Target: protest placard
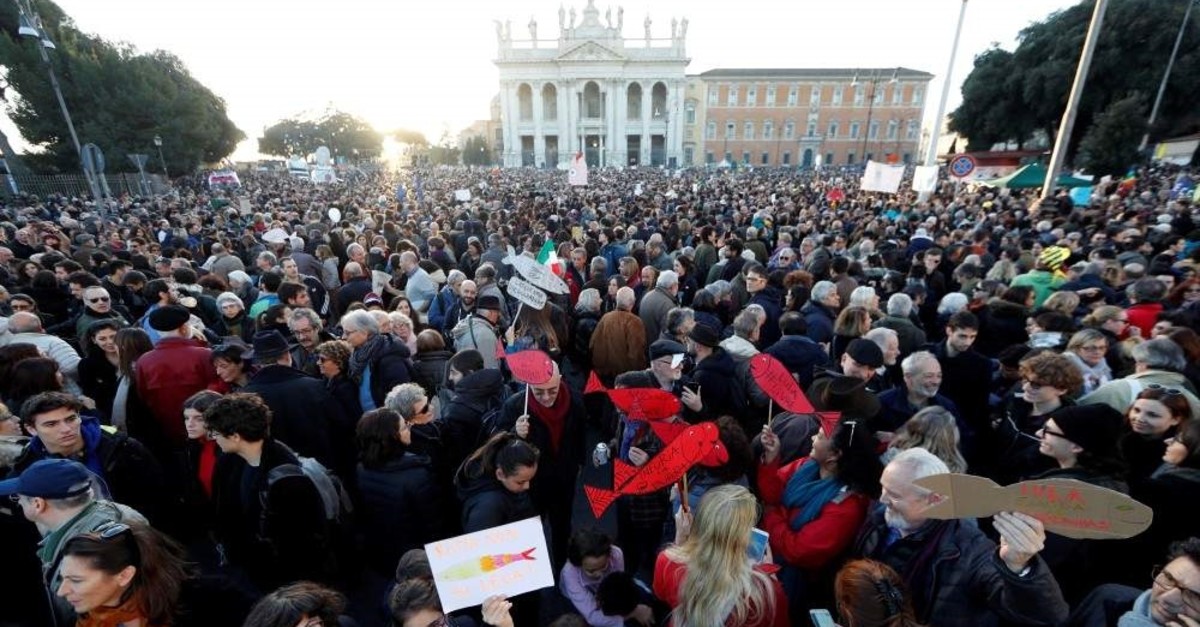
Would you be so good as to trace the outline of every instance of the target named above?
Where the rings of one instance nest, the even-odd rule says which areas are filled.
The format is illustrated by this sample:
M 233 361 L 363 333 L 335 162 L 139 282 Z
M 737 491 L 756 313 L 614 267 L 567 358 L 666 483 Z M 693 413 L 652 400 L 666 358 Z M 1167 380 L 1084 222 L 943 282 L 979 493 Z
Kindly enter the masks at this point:
M 550 380 L 554 373 L 554 364 L 548 355 L 542 351 L 534 349 L 521 351 L 505 355 L 506 361 L 515 379 L 526 384 L 540 385 Z
M 760 353 L 751 358 L 751 373 L 759 387 L 773 400 L 786 410 L 795 413 L 813 413 L 814 408 L 789 370 L 777 358 L 765 353 Z
M 547 298 L 546 293 L 531 283 L 524 280 L 514 275 L 508 282 L 508 294 L 524 304 L 535 309 L 540 310 L 545 306 Z
M 471 193 L 469 189 L 459 189 L 454 191 L 455 201 L 465 202 L 470 201 L 472 197 Z
M 534 517 L 528 519 L 428 544 L 425 548 L 443 612 L 450 612 L 482 604 L 483 600 L 494 595 L 512 596 L 552 586 L 554 582 L 546 539 L 540 518 Z

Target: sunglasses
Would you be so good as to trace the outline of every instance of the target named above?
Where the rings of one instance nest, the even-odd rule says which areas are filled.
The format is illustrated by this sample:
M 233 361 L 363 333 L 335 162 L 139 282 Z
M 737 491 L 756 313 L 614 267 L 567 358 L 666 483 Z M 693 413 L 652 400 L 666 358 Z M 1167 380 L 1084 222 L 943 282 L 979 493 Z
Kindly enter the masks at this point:
M 1037 431 L 1045 435 L 1052 435 L 1061 438 L 1065 439 L 1069 439 L 1065 434 L 1060 431 L 1052 430 L 1046 427 L 1043 427 Z
M 1167 396 L 1174 396 L 1184 394 L 1181 390 L 1164 386 L 1160 384 L 1150 384 L 1146 386 L 1147 390 L 1159 391 Z
M 101 539 L 111 539 L 120 535 L 131 531 L 131 528 L 126 524 L 114 522 L 107 522 L 96 528 L 92 533 Z
M 110 297 L 98 297 L 94 298 L 90 298 L 86 300 L 90 303 L 110 302 Z

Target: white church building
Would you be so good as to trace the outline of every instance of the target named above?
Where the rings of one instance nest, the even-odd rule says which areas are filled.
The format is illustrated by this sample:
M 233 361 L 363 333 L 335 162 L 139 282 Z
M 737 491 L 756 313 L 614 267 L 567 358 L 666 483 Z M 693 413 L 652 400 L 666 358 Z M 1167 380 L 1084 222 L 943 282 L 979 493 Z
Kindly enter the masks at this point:
M 496 23 L 498 51 L 495 63 L 499 68 L 502 147 L 499 154 L 505 166 L 563 167 L 581 150 L 591 166 L 673 165 L 682 163 L 687 57 L 685 47 L 688 19 L 670 21 L 669 37 L 656 36 L 649 15 L 643 20 L 643 37 L 625 38 L 624 9 L 606 10 L 603 16 L 590 0 L 578 21 L 575 8 L 559 8 L 557 39 L 539 39 L 537 22 L 530 19 L 527 38 L 514 38 L 510 22 Z M 661 36 L 667 28 L 657 27 Z

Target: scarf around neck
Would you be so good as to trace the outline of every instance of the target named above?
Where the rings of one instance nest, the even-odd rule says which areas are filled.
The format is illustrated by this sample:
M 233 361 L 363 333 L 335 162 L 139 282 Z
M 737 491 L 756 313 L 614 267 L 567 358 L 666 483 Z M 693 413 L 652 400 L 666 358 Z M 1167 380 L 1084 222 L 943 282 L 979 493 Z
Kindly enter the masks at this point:
M 571 404 L 571 395 L 564 382 L 560 382 L 559 391 L 554 404 L 547 408 L 535 399 L 530 399 L 529 405 L 530 413 L 544 424 L 550 432 L 550 442 L 553 450 L 557 455 L 565 428 L 565 419 Z M 527 388 L 526 393 L 532 395 L 532 388 Z
M 352 352 L 349 360 L 350 374 L 357 380 L 361 380 L 363 373 L 369 366 L 373 362 L 384 353 L 390 343 L 383 334 L 373 334 L 366 341 Z
M 820 463 L 810 458 L 799 466 L 789 479 L 786 485 L 782 501 L 787 508 L 799 510 L 790 522 L 791 530 L 798 531 L 818 517 L 822 508 L 836 497 L 846 486 L 835 477 L 820 478 Z

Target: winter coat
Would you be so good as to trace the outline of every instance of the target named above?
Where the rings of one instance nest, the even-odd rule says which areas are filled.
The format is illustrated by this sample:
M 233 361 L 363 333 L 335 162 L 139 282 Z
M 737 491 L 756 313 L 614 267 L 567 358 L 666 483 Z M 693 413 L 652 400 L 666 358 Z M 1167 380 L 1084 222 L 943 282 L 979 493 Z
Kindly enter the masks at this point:
M 316 459 L 329 468 L 343 466 L 347 460 L 337 458 L 338 444 L 345 445 L 352 436 L 357 416 L 348 418 L 321 380 L 287 366 L 269 365 L 262 368 L 253 375 L 243 392 L 258 394 L 272 411 L 271 437 L 287 445 L 298 454 Z
M 788 481 L 809 458 L 805 457 L 781 467 L 778 460 L 771 464 L 758 464 L 758 487 L 765 506 L 762 523 L 763 530 L 768 532 L 773 555 L 786 564 L 814 574 L 826 568 L 850 546 L 867 515 L 870 498 L 844 488 L 835 498 L 822 507 L 818 516 L 798 530 L 792 530 L 791 521 L 800 511 L 796 508 L 789 508 L 781 503 Z
M 358 383 L 360 387 L 360 398 L 365 398 L 363 393 L 368 391 L 375 408 L 382 408 L 387 395 L 395 386 L 413 381 L 413 370 L 408 347 L 400 341 L 387 334 L 381 336 L 387 344 L 386 348 L 378 352 L 367 366 L 370 373 L 369 380 L 369 389 L 366 390 L 367 382 L 360 379 Z M 364 401 L 363 410 L 368 409 Z
M 653 586 L 654 595 L 673 609 L 681 604 L 680 593 L 689 565 L 672 561 L 664 551 L 657 555 L 654 569 Z M 755 622 L 738 625 L 726 624 L 730 627 L 784 627 L 789 625 L 789 600 L 778 580 L 772 577 L 770 593 L 774 600 L 774 612 L 771 616 L 761 615 Z M 773 574 L 778 571 L 778 566 L 771 564 L 754 565 L 755 570 L 769 574 Z
M 775 287 L 768 285 L 750 298 L 748 305 L 760 305 L 766 313 L 766 322 L 760 329 L 759 345 L 763 347 L 769 347 L 776 343 L 782 336 L 778 322 L 783 313 L 782 306 L 784 299 L 782 291 Z
M 1100 403 L 1105 404 L 1124 414 L 1140 392 L 1147 387 L 1154 384 L 1179 390 L 1187 399 L 1192 412 L 1192 419 L 1200 419 L 1200 402 L 1190 382 L 1181 374 L 1163 370 L 1146 370 L 1105 384 L 1093 392 L 1081 398 L 1078 404 L 1089 404 Z
M 964 442 L 964 450 L 969 450 L 976 433 L 982 433 L 988 426 L 989 407 L 988 403 L 993 370 L 992 362 L 987 357 L 972 349 L 952 357 L 949 357 L 946 340 L 924 348 L 933 353 L 940 363 L 943 375 L 943 380 L 940 389 L 942 393 L 956 404 L 966 425 L 966 431 L 961 434 Z
M 445 377 L 448 361 L 455 354 L 447 350 L 433 350 L 425 352 L 417 352 L 412 360 L 413 366 L 413 381 L 421 385 L 426 392 L 427 397 L 432 398 L 436 397 L 441 384 Z
M 1033 288 L 1035 296 L 1033 308 L 1041 307 L 1045 300 L 1065 282 L 1062 277 L 1050 272 L 1042 270 L 1034 270 L 1024 274 L 1020 275 L 1012 279 L 1009 286 L 1027 286 Z
M 874 327 L 891 329 L 897 333 L 901 359 L 917 351 L 926 344 L 926 333 L 919 328 L 907 317 L 887 315 L 875 323 Z
M 807 325 L 807 337 L 820 344 L 832 342 L 836 314 L 824 306 L 810 300 L 801 307 L 800 312 L 805 318 Z
M 493 474 L 484 473 L 479 459 L 465 465 L 456 473 L 455 482 L 458 497 L 462 505 L 462 526 L 464 533 L 470 533 L 522 520 L 537 515 L 528 491 L 520 493 L 513 493 L 507 490 Z
M 181 415 L 181 408 L 185 400 L 218 380 L 211 359 L 211 350 L 190 339 L 174 337 L 160 339 L 153 350 L 144 354 L 137 360 L 134 371 L 134 377 L 139 397 L 150 410 L 166 444 L 178 451 L 187 439 Z M 157 448 L 157 442 L 146 442 L 152 448 Z
M 878 395 L 881 409 L 872 426 L 875 431 L 895 432 L 921 409 L 912 406 L 909 402 L 907 389 L 903 386 L 891 389 Z M 941 407 L 951 412 L 955 417 L 957 422 L 962 422 L 958 410 L 954 402 L 945 396 L 939 393 L 928 401 L 927 407 L 934 406 Z
M 989 357 L 995 357 L 1003 350 L 1011 345 L 1023 344 L 1029 340 L 1025 325 L 1030 313 L 1024 306 L 1001 299 L 992 299 L 980 312 L 980 327 L 977 341 L 974 346 L 977 351 Z
M 531 495 L 539 510 L 546 511 L 564 506 L 569 513 L 574 494 L 581 461 L 584 457 L 586 412 L 581 395 L 569 391 L 569 386 L 563 386 L 555 403 L 562 402 L 564 394 L 570 393 L 570 406 L 565 415 L 560 442 L 552 442 L 550 429 L 530 410 L 530 430 L 525 440 L 538 448 L 540 452 L 537 472 L 531 484 Z M 526 393 L 530 394 L 529 406 L 538 402 L 527 389 L 512 395 L 504 402 L 500 422 L 501 430 L 515 432 L 516 421 L 524 412 Z
M 364 413 L 360 402 L 358 386 L 347 374 L 342 373 L 331 379 L 325 379 L 325 387 L 341 407 L 343 412 L 348 419 L 360 417 Z
M 718 346 L 710 356 L 697 363 L 691 374 L 693 381 L 700 386 L 700 395 L 703 405 L 701 412 L 702 419 L 715 419 L 721 415 L 728 414 L 739 417 L 746 406 L 746 391 L 740 385 L 737 378 L 736 365 L 733 358 L 724 350 Z
M 1146 338 L 1153 338 L 1153 328 L 1157 321 L 1158 315 L 1163 312 L 1164 308 L 1162 303 L 1138 303 L 1130 306 L 1126 310 L 1126 314 L 1130 325 L 1139 328 L 1141 332 L 1141 337 Z
M 460 351 L 466 349 L 475 349 L 481 353 L 485 368 L 498 368 L 498 361 L 496 355 L 500 340 L 497 330 L 490 321 L 478 315 L 472 314 L 459 322 L 451 331 L 455 348 Z
M 767 347 L 764 352 L 774 357 L 784 364 L 792 374 L 798 377 L 800 387 L 805 390 L 812 384 L 814 370 L 832 365 L 828 354 L 822 347 L 807 336 L 799 335 L 790 335 L 783 337 L 772 345 Z
M 638 316 L 642 320 L 646 338 L 657 338 L 665 326 L 667 315 L 670 310 L 677 306 L 675 297 L 663 288 L 656 288 L 647 292 L 641 301 L 638 311 Z
M 354 303 L 363 301 L 367 294 L 371 293 L 373 288 L 370 276 L 351 278 L 339 289 L 337 297 L 337 306 L 336 310 L 339 315 L 346 312 L 349 306 Z
M 79 368 L 79 385 L 84 395 L 94 400 L 96 404 L 96 409 L 106 423 L 111 421 L 113 401 L 117 392 L 118 382 L 118 370 L 104 355 L 99 349 L 95 349 L 91 354 L 80 361 Z
M 1149 529 L 1135 537 L 1124 557 L 1113 561 L 1129 572 L 1121 581 L 1133 585 L 1144 585 L 1144 573 L 1163 559 L 1171 543 L 1200 535 L 1195 515 L 1195 504 L 1200 502 L 1200 469 L 1192 467 L 1180 467 L 1164 463 L 1149 479 L 1131 484 L 1131 497 L 1154 510 L 1154 518 Z
M 443 405 L 441 415 L 438 421 L 447 464 L 456 471 L 464 460 L 481 445 L 486 436 L 481 433 L 481 420 L 488 411 L 494 408 L 500 408 L 506 399 L 503 375 L 498 369 L 484 369 L 466 375 L 454 385 L 450 400 Z
M 362 504 L 360 520 L 370 562 L 384 573 L 391 575 L 401 556 L 410 549 L 421 548 L 427 543 L 445 537 L 446 527 L 443 518 L 442 493 L 438 488 L 430 458 L 407 452 L 400 456 L 389 460 L 381 467 L 369 469 L 360 463 L 357 468 L 357 484 Z
M 997 545 L 985 536 L 973 522 L 968 520 L 931 521 L 909 536 L 888 544 L 889 529 L 884 519 L 883 506 L 878 506 L 868 517 L 856 541 L 852 554 L 886 563 L 901 574 L 911 594 L 917 621 L 942 627 L 997 627 L 1003 622 L 1051 627 L 1067 619 L 1069 608 L 1050 570 L 1041 558 L 1035 556 L 1029 563 L 1030 571 L 1023 578 L 1011 571 L 999 558 Z

